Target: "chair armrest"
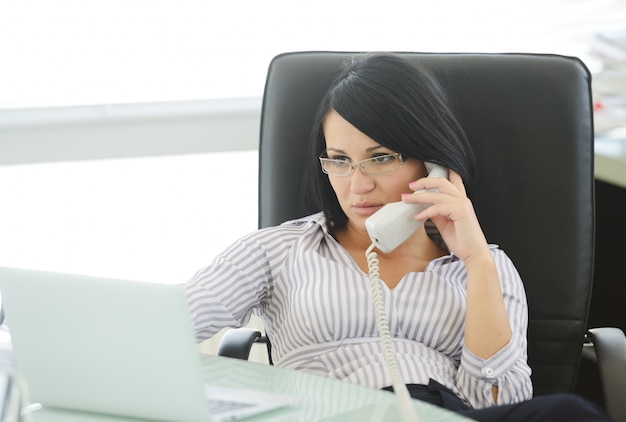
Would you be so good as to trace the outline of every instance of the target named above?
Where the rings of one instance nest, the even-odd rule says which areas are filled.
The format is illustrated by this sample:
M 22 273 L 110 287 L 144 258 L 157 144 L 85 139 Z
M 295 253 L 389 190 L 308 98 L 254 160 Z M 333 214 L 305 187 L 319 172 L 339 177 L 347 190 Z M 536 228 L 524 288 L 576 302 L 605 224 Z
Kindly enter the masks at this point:
M 626 421 L 626 337 L 621 329 L 610 327 L 588 329 L 588 335 L 593 345 L 598 366 L 607 410 L 611 417 L 618 421 Z
M 253 344 L 261 338 L 261 332 L 257 330 L 249 328 L 240 328 L 236 329 L 231 329 L 225 332 L 219 344 L 218 348 L 217 355 L 245 360 L 249 358 L 250 351 Z

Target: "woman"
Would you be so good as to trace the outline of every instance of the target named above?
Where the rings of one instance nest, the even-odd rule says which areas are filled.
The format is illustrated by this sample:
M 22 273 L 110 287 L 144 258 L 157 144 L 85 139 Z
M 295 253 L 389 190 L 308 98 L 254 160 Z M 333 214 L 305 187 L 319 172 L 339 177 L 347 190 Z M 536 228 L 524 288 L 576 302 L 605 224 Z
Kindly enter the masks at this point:
M 199 341 L 210 337 L 224 327 L 245 325 L 253 311 L 264 320 L 274 364 L 377 388 L 389 388 L 392 383 L 384 362 L 369 291 L 368 268 L 365 252 L 371 244 L 365 225 L 366 219 L 389 202 L 433 204 L 413 217 L 424 224 L 395 250 L 378 254 L 381 278 L 386 286 L 383 293 L 400 374 L 413 396 L 483 420 L 529 420 L 538 407 L 560 417 L 565 409 L 576 409 L 572 414 L 585 420 L 607 420 L 602 411 L 572 395 L 532 401 L 531 371 L 526 362 L 527 307 L 523 285 L 514 266 L 504 252 L 486 241 L 464 187 L 471 180 L 473 169 L 471 149 L 440 88 L 424 69 L 419 69 L 393 55 L 373 55 L 348 65 L 335 81 L 320 105 L 311 139 L 308 164 L 322 167 L 308 169 L 309 183 L 321 213 L 253 233 L 241 239 L 216 258 L 212 265 L 198 272 L 186 286 Z M 449 168 L 449 178 L 427 178 L 426 161 Z

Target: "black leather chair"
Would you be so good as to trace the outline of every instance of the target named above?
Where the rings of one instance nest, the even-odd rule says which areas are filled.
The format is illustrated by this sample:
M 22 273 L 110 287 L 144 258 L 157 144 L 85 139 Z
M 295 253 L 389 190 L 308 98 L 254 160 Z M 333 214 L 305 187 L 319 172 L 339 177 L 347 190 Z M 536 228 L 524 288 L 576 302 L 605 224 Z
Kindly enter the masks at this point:
M 427 66 L 448 92 L 477 156 L 477 187 L 472 198 L 487 239 L 506 251 L 518 268 L 526 287 L 529 307 L 528 350 L 535 395 L 573 391 L 584 343 L 593 342 L 592 355 L 598 355 L 607 407 L 616 420 L 626 420 L 626 341 L 621 330 L 607 328 L 587 330 L 587 318 L 592 286 L 594 255 L 594 135 L 589 72 L 582 62 L 575 58 L 552 55 L 520 54 L 464 54 L 401 53 L 409 59 Z M 344 61 L 355 53 L 333 52 L 302 52 L 279 55 L 270 64 L 263 101 L 260 141 L 259 227 L 266 227 L 316 211 L 304 208 L 300 201 L 302 170 L 310 127 L 321 97 Z M 219 354 L 245 358 L 258 332 L 233 330 L 225 335 Z M 232 349 L 232 337 L 239 337 L 244 347 Z

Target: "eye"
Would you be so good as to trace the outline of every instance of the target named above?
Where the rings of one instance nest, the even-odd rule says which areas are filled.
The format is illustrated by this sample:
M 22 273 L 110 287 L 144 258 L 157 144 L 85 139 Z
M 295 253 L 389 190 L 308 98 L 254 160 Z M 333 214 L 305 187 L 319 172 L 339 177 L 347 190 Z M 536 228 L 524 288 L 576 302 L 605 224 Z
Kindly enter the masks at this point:
M 327 167 L 328 169 L 332 168 L 334 169 L 343 171 L 345 169 L 350 167 L 350 165 L 349 161 L 339 160 L 337 160 L 333 159 L 327 163 Z
M 372 162 L 373 162 L 377 164 L 387 164 L 395 160 L 395 156 L 390 154 L 379 154 L 371 158 Z
M 328 158 L 336 161 L 349 162 L 347 163 L 351 162 L 350 158 L 346 156 L 338 155 L 334 155 L 336 156 L 329 156 Z

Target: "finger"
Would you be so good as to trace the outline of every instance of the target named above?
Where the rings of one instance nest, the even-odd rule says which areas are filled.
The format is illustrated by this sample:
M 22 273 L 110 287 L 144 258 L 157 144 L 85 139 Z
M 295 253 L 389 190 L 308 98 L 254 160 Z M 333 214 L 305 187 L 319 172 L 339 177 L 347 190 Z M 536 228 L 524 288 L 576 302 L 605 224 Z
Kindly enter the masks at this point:
M 439 203 L 447 200 L 443 196 L 438 189 L 433 190 L 423 190 L 417 191 L 413 193 L 405 193 L 400 196 L 403 202 L 411 204 L 430 204 Z
M 410 188 L 414 190 L 413 194 L 406 194 L 409 195 L 406 202 L 423 203 L 447 201 L 451 198 L 461 198 L 465 196 L 462 192 L 449 181 L 446 179 L 441 178 L 437 179 L 427 178 L 411 183 Z
M 451 221 L 451 219 L 448 212 L 447 212 L 437 205 L 433 205 L 423 210 L 419 213 L 414 215 L 414 219 L 418 221 L 425 221 L 430 219 L 434 222 L 439 221 Z
M 462 193 L 465 197 L 466 195 L 466 190 L 462 179 L 460 175 L 456 172 L 452 170 L 449 170 L 449 180 L 452 184 L 452 185 L 456 187 L 458 191 Z
M 423 190 L 440 189 L 447 181 L 447 179 L 441 178 L 426 177 L 409 183 L 409 188 L 416 192 Z

